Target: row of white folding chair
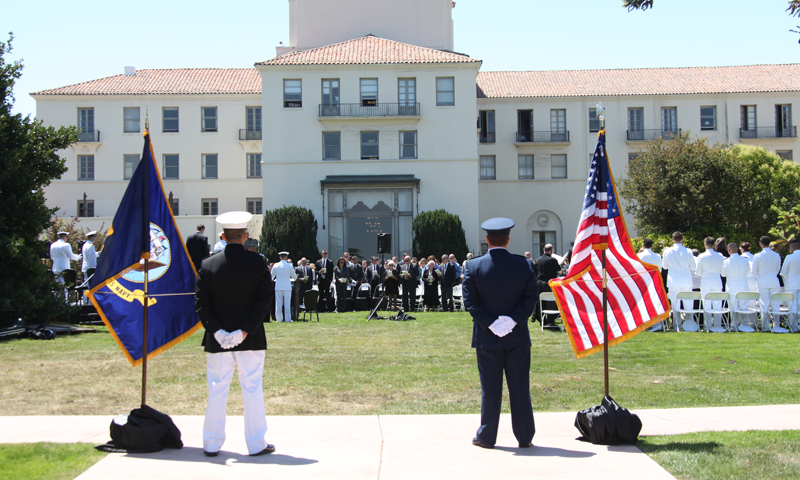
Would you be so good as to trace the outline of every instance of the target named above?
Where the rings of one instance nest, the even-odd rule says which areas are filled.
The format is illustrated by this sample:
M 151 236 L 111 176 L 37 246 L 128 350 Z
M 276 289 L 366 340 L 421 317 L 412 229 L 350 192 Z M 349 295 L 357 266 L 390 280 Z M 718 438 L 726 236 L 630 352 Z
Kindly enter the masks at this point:
M 673 321 L 676 331 L 680 331 L 680 318 L 687 314 L 693 315 L 700 313 L 716 314 L 721 315 L 726 328 L 718 327 L 710 327 L 704 323 L 706 331 L 730 332 L 732 328 L 744 332 L 754 332 L 759 328 L 758 322 L 754 322 L 755 328 L 737 321 L 737 313 L 740 320 L 743 314 L 758 314 L 760 310 L 749 307 L 751 301 L 760 301 L 760 294 L 756 292 L 738 292 L 734 297 L 732 310 L 729 292 L 708 292 L 704 300 L 700 292 L 679 292 L 676 299 L 676 305 L 673 309 Z M 790 331 L 780 326 L 782 316 L 787 316 L 787 326 L 792 322 L 790 309 L 794 301 L 794 294 L 780 292 L 771 295 L 768 314 L 772 315 L 772 322 L 766 322 L 772 333 L 786 333 Z M 683 330 L 696 331 L 700 328 L 693 319 L 686 322 Z M 786 303 L 789 307 L 773 310 L 772 305 Z M 694 301 L 701 302 L 701 308 L 694 308 Z M 714 302 L 720 302 L 720 307 L 714 308 Z M 730 315 L 730 322 L 726 320 L 725 314 Z

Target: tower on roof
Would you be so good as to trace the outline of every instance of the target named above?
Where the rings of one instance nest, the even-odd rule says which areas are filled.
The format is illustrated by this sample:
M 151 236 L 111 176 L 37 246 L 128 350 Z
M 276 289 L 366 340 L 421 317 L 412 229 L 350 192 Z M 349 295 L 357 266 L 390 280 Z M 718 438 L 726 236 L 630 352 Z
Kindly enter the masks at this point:
M 451 0 L 289 0 L 290 9 L 290 44 L 277 47 L 278 55 L 294 50 L 302 50 L 329 45 L 370 34 L 404 43 L 431 48 L 454 51 L 452 11 L 456 4 Z

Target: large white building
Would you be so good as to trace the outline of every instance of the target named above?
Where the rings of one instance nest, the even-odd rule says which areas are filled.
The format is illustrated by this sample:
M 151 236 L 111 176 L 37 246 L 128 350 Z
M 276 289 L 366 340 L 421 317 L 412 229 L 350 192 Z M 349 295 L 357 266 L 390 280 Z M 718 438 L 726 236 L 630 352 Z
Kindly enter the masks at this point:
M 365 0 L 290 0 L 290 44 L 277 47 L 277 57 L 256 63 L 254 68 L 141 70 L 34 93 L 38 118 L 48 125 L 78 125 L 83 132 L 80 141 L 62 152 L 70 170 L 46 189 L 48 206 L 59 206 L 65 216 L 80 215 L 86 227 L 109 226 L 141 151 L 145 117 L 149 117 L 153 144 L 166 191 L 171 194 L 184 236 L 200 221 L 214 230 L 213 216 L 227 210 L 248 210 L 257 214 L 287 204 L 311 208 L 320 225 L 317 243 L 335 258 L 346 250 L 375 255 L 377 232 L 392 233 L 394 254 L 412 251 L 412 217 L 423 211 L 442 209 L 460 216 L 470 248 L 478 254 L 484 246 L 480 223 L 489 217 L 506 216 L 518 223 L 509 248 L 516 252 L 540 252 L 543 243 L 554 243 L 557 253 L 566 251 L 577 227 L 589 162 L 599 127 L 594 106 L 601 100 L 607 111 L 608 150 L 616 177 L 624 176 L 627 159 L 653 139 L 688 131 L 715 142 L 760 144 L 791 160 L 798 143 L 791 112 L 794 100 L 800 98 L 800 64 L 731 67 L 511 72 L 480 72 L 481 61 L 454 51 L 451 0 L 398 0 L 390 3 Z

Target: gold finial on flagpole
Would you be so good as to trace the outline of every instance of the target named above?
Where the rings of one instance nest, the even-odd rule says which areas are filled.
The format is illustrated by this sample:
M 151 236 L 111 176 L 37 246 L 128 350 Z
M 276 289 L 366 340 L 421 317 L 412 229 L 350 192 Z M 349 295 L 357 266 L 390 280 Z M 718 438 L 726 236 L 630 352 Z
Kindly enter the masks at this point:
M 601 130 L 605 130 L 605 110 L 602 104 L 602 102 L 599 102 L 596 107 L 596 117 L 599 119 L 600 123 L 600 128 Z
M 145 125 L 145 129 L 149 134 L 149 107 L 146 107 L 146 116 Z

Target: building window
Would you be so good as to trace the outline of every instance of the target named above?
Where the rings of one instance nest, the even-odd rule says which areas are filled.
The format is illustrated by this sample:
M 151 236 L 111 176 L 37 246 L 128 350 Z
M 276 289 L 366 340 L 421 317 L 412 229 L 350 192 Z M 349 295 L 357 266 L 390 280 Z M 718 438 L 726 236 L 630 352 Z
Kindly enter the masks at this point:
M 323 160 L 341 160 L 341 147 L 340 132 L 323 132 Z
M 629 153 L 628 156 L 628 161 L 629 163 L 634 160 L 638 158 L 640 155 L 640 153 Z
M 454 77 L 441 77 L 436 79 L 436 101 L 437 106 L 454 106 Z
M 180 215 L 179 210 L 179 199 L 173 197 L 172 200 L 171 208 L 172 210 L 173 216 L 178 216 Z
M 643 123 L 643 107 L 628 108 L 628 140 L 644 140 Z
M 496 180 L 496 157 L 493 155 L 486 155 L 484 156 L 480 156 L 480 180 Z
M 162 114 L 163 126 L 162 130 L 166 133 L 175 132 L 179 131 L 179 107 L 164 107 L 162 110 Z
M 246 121 L 247 131 L 252 132 L 261 132 L 262 128 L 262 108 L 258 106 L 254 106 L 252 107 L 246 107 Z
M 534 179 L 534 155 L 518 155 L 518 178 L 521 180 L 530 180 Z
M 94 180 L 94 155 L 78 155 L 78 180 L 87 181 Z
M 399 114 L 416 114 L 416 78 L 398 78 L 398 92 Z
M 123 156 L 124 160 L 124 180 L 130 180 L 132 177 L 140 161 L 140 154 L 126 154 Z
M 211 198 L 207 199 L 201 199 L 202 208 L 201 206 L 202 215 L 211 215 L 215 216 L 218 215 L 218 200 L 215 198 L 212 199 Z
M 742 132 L 741 137 L 746 138 L 756 138 L 756 129 L 757 125 L 756 118 L 756 105 L 742 105 L 740 108 L 741 130 Z
M 339 107 L 340 97 L 339 79 L 322 79 L 322 101 L 323 107 Z
M 202 120 L 201 131 L 204 132 L 217 132 L 217 107 L 201 107 Z
M 284 79 L 284 108 L 298 108 L 302 107 L 302 80 L 288 80 Z
M 417 159 L 417 131 L 400 131 L 400 159 Z
M 551 126 L 550 130 L 551 134 L 551 141 L 567 141 L 566 118 L 566 109 L 551 109 L 550 116 L 551 122 Z
M 166 180 L 179 180 L 179 154 L 165 154 L 163 157 L 163 178 Z
M 218 154 L 202 154 L 202 179 L 218 179 Z
M 596 108 L 589 108 L 589 132 L 599 132 L 601 128 L 600 120 L 597 116 Z
M 80 130 L 79 135 L 79 141 L 84 142 L 94 142 L 94 108 L 80 108 L 78 111 L 78 125 Z
M 78 217 L 94 217 L 94 200 L 78 200 L 77 207 Z
M 481 244 L 481 255 L 488 253 L 488 244 L 483 242 Z
M 533 256 L 543 255 L 544 246 L 548 244 L 556 246 L 556 231 L 534 231 L 532 237 L 532 247 L 531 251 Z
M 262 153 L 248 153 L 247 156 L 247 178 L 262 178 L 261 159 Z
M 567 179 L 567 154 L 555 154 L 551 156 L 551 179 Z
M 124 107 L 123 111 L 124 115 L 124 133 L 140 133 L 140 107 Z
M 778 156 L 785 160 L 793 161 L 793 151 L 791 150 L 779 150 L 775 152 Z
M 677 133 L 678 128 L 677 125 L 677 107 L 661 107 L 662 125 L 662 132 L 666 132 Z
M 495 111 L 491 110 L 483 110 L 479 112 L 480 133 L 479 138 L 480 143 L 495 143 Z
M 517 141 L 520 142 L 533 142 L 533 110 L 518 110 L 517 113 L 518 118 Z
M 713 131 L 717 129 L 716 118 L 716 106 L 701 106 L 700 110 L 701 130 L 706 130 Z
M 377 106 L 378 94 L 378 79 L 366 79 L 362 78 L 360 81 L 360 92 L 361 106 Z
M 246 202 L 247 204 L 247 212 L 248 212 L 254 215 L 262 215 L 263 211 L 262 206 L 262 198 L 247 198 Z
M 776 121 L 776 137 L 791 137 L 795 136 L 793 131 L 791 111 L 791 104 L 785 104 L 783 105 L 775 105 Z
M 361 132 L 361 159 L 379 159 L 379 145 L 378 141 L 379 137 L 379 132 L 375 131 L 368 131 L 364 132 Z

